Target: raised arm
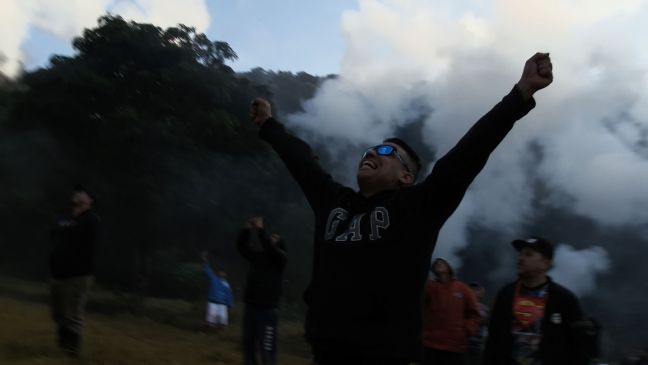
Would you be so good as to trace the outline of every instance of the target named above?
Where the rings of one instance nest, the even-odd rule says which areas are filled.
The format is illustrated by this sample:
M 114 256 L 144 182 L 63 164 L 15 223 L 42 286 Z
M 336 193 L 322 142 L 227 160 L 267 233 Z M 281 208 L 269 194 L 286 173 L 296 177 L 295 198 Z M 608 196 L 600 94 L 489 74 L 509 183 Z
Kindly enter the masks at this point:
M 260 137 L 269 143 L 278 154 L 293 177 L 299 185 L 316 214 L 324 204 L 329 201 L 341 185 L 335 182 L 329 173 L 320 166 L 318 158 L 307 143 L 286 131 L 285 127 L 280 123 L 272 118 L 271 107 L 267 100 L 258 98 L 253 101 L 250 114 L 252 120 L 260 129 Z
M 490 155 L 512 128 L 515 122 L 524 116 L 536 105 L 532 96 L 535 92 L 549 85 L 553 79 L 551 62 L 548 53 L 538 53 L 526 61 L 520 80 L 507 95 L 486 114 L 475 123 L 470 129 L 448 153 L 437 161 L 431 173 L 419 187 L 424 190 L 427 197 L 426 201 L 433 205 L 440 219 L 445 220 L 453 213 L 463 197 L 468 187 L 485 165 Z
M 287 258 L 285 250 L 281 246 L 282 239 L 277 234 L 275 239 L 264 229 L 258 229 L 258 236 L 264 251 L 269 257 L 273 258 L 274 261 L 281 265 L 285 265 Z
M 255 217 L 250 220 L 251 225 L 257 230 L 259 241 L 261 244 L 264 254 L 273 259 L 278 264 L 282 266 L 285 265 L 287 259 L 285 250 L 281 246 L 282 241 L 280 235 L 270 235 L 264 228 L 263 217 Z
M 217 277 L 212 268 L 209 259 L 209 255 L 207 251 L 203 251 L 201 257 L 203 261 L 203 268 L 206 275 L 212 280 L 216 278 L 218 278 Z

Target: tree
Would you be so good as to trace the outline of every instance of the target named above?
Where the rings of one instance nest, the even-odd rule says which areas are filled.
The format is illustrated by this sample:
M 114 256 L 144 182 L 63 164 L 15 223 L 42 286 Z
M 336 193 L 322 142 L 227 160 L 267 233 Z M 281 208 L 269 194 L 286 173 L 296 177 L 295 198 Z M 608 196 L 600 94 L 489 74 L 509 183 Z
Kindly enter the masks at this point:
M 216 251 L 234 274 L 237 270 L 234 243 L 238 225 L 252 214 L 266 214 L 282 233 L 304 242 L 310 233 L 309 223 L 293 228 L 292 214 L 303 220 L 308 217 L 299 213 L 306 203 L 280 162 L 259 139 L 255 129 L 248 120 L 249 101 L 256 96 L 270 97 L 269 89 L 236 74 L 226 63 L 237 57 L 226 42 L 213 42 L 193 29 L 182 25 L 164 30 L 153 25 L 125 21 L 117 16 L 100 17 L 97 28 L 85 30 L 82 36 L 72 41 L 76 52 L 72 57 L 53 56 L 48 67 L 25 73 L 20 79 L 21 87 L 11 92 L 10 114 L 0 144 L 7 153 L 0 157 L 0 182 L 6 188 L 0 191 L 0 213 L 7 218 L 0 223 L 0 245 L 6 254 L 0 260 L 10 257 L 20 270 L 45 271 L 48 226 L 65 208 L 71 183 L 84 182 L 98 194 L 97 208 L 106 227 L 99 254 L 99 280 L 106 284 L 134 287 L 136 283 L 145 283 L 158 294 L 177 295 L 181 285 L 168 280 L 171 273 L 186 273 L 187 263 L 197 259 L 196 253 L 208 248 Z M 151 267 L 164 261 L 165 268 Z M 40 257 L 36 260 L 30 252 L 37 252 Z M 20 240 L 24 245 L 9 245 Z M 308 269 L 299 265 L 299 273 Z

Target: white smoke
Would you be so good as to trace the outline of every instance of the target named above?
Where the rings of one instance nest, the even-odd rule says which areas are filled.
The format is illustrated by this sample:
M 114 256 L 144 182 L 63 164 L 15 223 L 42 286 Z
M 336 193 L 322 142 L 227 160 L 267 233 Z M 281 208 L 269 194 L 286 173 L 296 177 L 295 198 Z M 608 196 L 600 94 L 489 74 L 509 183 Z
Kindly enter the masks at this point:
M 577 250 L 570 246 L 562 244 L 557 247 L 554 259 L 554 266 L 549 273 L 553 278 L 557 282 L 573 291 L 577 296 L 581 296 L 591 292 L 596 286 L 596 275 L 607 271 L 610 267 L 611 263 L 606 250 L 599 246 L 595 246 L 581 250 Z
M 487 166 L 472 186 L 462 204 L 441 232 L 437 254 L 457 259 L 451 255 L 466 246 L 466 229 L 471 221 L 504 232 L 513 232 L 530 217 L 533 194 L 532 183 L 538 179 L 552 192 L 547 203 L 590 218 L 604 225 L 632 224 L 648 219 L 648 198 L 644 182 L 648 180 L 648 50 L 641 35 L 648 34 L 648 1 L 638 0 L 607 1 L 553 0 L 538 2 L 522 2 L 515 0 L 472 1 L 378 0 L 359 0 L 358 9 L 344 13 L 342 24 L 347 46 L 339 78 L 327 81 L 312 100 L 305 104 L 305 112 L 288 118 L 288 123 L 306 131 L 311 139 L 334 140 L 353 146 L 368 146 L 388 136 L 406 122 L 414 104 L 432 111 L 425 121 L 424 140 L 441 155 L 450 149 L 474 122 L 506 94 L 518 79 L 525 60 L 537 51 L 551 51 L 555 78 L 554 84 L 536 94 L 537 107 L 519 123 L 492 156 Z M 356 161 L 339 164 L 345 170 L 337 173 L 345 183 L 354 184 Z M 597 257 L 589 251 L 569 251 L 570 256 Z M 530 144 L 540 146 L 542 158 L 533 157 Z M 594 273 L 605 270 L 606 264 L 583 270 Z M 330 153 L 344 162 L 349 159 L 332 149 Z
M 50 33 L 59 38 L 69 42 L 73 37 L 80 35 L 83 29 L 95 26 L 98 17 L 108 12 L 121 16 L 128 20 L 151 23 L 164 28 L 177 25 L 179 23 L 195 27 L 199 32 L 204 32 L 209 25 L 210 20 L 205 0 L 185 0 L 181 1 L 167 0 L 0 0 L 0 51 L 6 58 L 6 62 L 0 64 L 0 71 L 8 75 L 14 75 L 19 71 L 21 61 L 25 59 L 24 51 L 21 47 L 29 35 L 30 30 L 35 27 Z

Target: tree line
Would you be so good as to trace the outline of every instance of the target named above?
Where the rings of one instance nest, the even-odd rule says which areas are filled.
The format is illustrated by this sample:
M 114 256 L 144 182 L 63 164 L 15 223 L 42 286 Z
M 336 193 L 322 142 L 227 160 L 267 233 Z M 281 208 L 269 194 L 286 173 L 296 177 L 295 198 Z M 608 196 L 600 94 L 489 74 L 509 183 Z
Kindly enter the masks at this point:
M 229 272 L 235 287 L 241 287 L 246 267 L 235 251 L 234 243 L 240 225 L 251 215 L 265 215 L 271 230 L 284 234 L 294 257 L 309 257 L 312 225 L 305 201 L 273 151 L 258 138 L 256 128 L 248 121 L 249 103 L 256 95 L 272 99 L 280 115 L 300 110 L 302 101 L 313 96 L 323 78 L 304 73 L 274 72 L 257 68 L 240 75 L 226 64 L 238 57 L 227 42 L 215 41 L 185 25 L 163 29 L 153 25 L 126 21 L 119 16 L 107 15 L 98 19 L 98 25 L 73 40 L 74 56 L 52 55 L 48 66 L 24 73 L 14 79 L 0 77 L 0 216 L 1 271 L 39 278 L 47 275 L 48 233 L 53 221 L 67 210 L 71 186 L 78 182 L 88 185 L 97 194 L 96 208 L 104 224 L 97 254 L 97 276 L 100 284 L 122 290 L 135 290 L 152 295 L 196 298 L 203 295 L 204 284 L 198 254 L 203 250 L 211 250 L 217 264 Z M 308 276 L 310 260 L 293 260 L 288 268 L 286 297 L 297 300 Z

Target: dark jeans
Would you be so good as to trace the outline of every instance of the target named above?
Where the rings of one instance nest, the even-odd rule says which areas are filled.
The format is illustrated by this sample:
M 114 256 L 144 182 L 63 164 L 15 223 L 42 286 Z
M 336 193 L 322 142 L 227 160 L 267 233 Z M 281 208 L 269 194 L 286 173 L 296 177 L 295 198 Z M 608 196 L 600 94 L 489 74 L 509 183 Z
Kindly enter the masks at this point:
M 277 365 L 277 331 L 278 317 L 276 308 L 260 308 L 246 303 L 245 307 L 243 323 L 243 356 L 245 365 L 258 365 L 257 351 L 261 353 L 261 364 L 266 365 Z
M 464 357 L 463 353 L 452 352 L 427 348 L 427 346 L 424 350 L 424 365 L 463 365 Z

